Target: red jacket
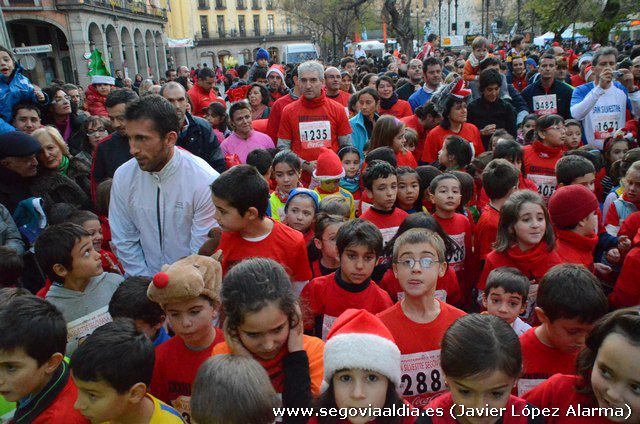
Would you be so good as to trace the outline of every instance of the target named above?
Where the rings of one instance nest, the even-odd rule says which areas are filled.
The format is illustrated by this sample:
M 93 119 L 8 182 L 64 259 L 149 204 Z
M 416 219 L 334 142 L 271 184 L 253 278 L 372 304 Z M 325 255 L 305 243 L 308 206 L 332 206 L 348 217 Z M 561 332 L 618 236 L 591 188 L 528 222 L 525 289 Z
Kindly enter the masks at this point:
M 98 116 L 108 117 L 108 113 L 105 105 L 106 101 L 106 97 L 99 94 L 97 90 L 93 84 L 86 89 L 85 94 L 86 99 L 85 103 L 88 110 L 91 115 Z
M 594 270 L 594 262 L 593 257 L 595 248 L 598 241 L 598 237 L 595 233 L 590 237 L 586 237 L 569 230 L 559 229 L 556 228 L 555 231 L 557 239 L 556 251 L 558 255 L 563 263 L 578 264 L 585 265 L 593 274 Z
M 637 274 L 640 269 L 640 229 L 633 240 L 633 248 L 627 254 L 625 258 L 619 275 L 614 287 L 613 291 L 609 296 L 609 303 L 612 308 L 617 308 L 640 305 L 640 286 L 638 282 Z
M 192 115 L 200 117 L 204 117 L 206 113 L 202 110 L 206 108 L 213 102 L 219 102 L 226 106 L 226 103 L 222 100 L 217 98 L 216 92 L 212 89 L 207 92 L 201 87 L 196 83 L 188 92 L 188 93 L 193 105 L 192 111 Z
M 280 121 L 284 107 L 295 101 L 290 94 L 288 94 L 275 101 L 271 108 L 268 120 L 266 134 L 270 136 L 274 143 L 277 143 L 277 134 L 280 123 Z

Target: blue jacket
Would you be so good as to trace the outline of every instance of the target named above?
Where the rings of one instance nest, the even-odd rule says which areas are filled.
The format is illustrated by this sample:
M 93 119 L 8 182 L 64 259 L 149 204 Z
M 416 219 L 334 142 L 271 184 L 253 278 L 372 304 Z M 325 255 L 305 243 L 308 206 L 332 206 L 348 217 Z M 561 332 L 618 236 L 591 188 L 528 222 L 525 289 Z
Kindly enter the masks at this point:
M 358 150 L 360 154 L 361 163 L 364 157 L 364 148 L 368 141 L 368 135 L 364 123 L 364 118 L 361 112 L 360 112 L 349 120 L 350 125 L 352 129 L 352 133 L 351 136 L 353 144 Z
M 28 102 L 39 103 L 35 95 L 34 88 L 28 78 L 21 73 L 22 68 L 17 64 L 12 76 L 6 77 L 0 74 L 0 114 L 2 119 L 9 123 L 12 121 L 12 107 L 21 102 Z
M 423 87 L 413 93 L 409 98 L 409 102 L 414 113 L 416 108 L 425 104 L 429 101 L 433 94 L 433 92 L 429 93 L 430 92 L 425 91 L 424 87 Z

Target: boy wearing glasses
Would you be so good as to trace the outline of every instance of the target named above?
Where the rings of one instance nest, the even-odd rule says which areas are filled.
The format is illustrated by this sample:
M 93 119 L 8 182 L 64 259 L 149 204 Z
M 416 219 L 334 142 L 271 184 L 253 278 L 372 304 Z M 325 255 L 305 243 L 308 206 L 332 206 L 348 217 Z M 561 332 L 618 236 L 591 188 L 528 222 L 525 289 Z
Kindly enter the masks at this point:
M 364 309 L 374 314 L 381 312 L 392 306 L 392 302 L 388 293 L 371 280 L 372 273 L 383 248 L 383 241 L 381 232 L 376 226 L 369 222 L 361 219 L 355 219 L 341 226 L 336 236 L 336 245 L 340 258 L 340 266 L 334 273 L 314 279 L 305 286 L 301 293 L 303 304 L 308 305 L 314 317 L 314 322 L 305 322 L 305 331 L 325 340 L 334 323 L 335 319 L 348 309 Z
M 435 233 L 424 229 L 411 229 L 402 234 L 394 243 L 393 256 L 393 270 L 406 297 L 378 316 L 390 331 L 401 353 L 401 384 L 398 389 L 402 397 L 416 407 L 423 407 L 433 398 L 446 390 L 444 379 L 440 365 L 440 345 L 445 332 L 456 319 L 466 313 L 435 298 L 435 289 L 438 278 L 443 276 L 447 268 L 444 243 L 441 237 Z

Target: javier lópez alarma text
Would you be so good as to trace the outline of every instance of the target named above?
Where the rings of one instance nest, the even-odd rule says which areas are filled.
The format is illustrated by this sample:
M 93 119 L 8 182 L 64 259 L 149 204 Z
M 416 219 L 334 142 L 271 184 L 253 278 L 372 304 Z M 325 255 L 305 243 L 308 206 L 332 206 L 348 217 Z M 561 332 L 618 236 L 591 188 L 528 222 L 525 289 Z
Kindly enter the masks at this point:
M 628 419 L 632 411 L 629 405 L 614 408 L 590 407 L 583 406 L 579 404 L 575 406 L 571 405 L 566 408 L 538 408 L 528 405 L 524 408 L 517 408 L 513 404 L 509 410 L 505 407 L 501 408 L 491 407 L 487 404 L 483 407 L 473 408 L 458 404 L 453 404 L 448 411 L 453 418 L 464 416 L 465 417 L 499 417 L 508 416 L 515 417 L 522 416 L 534 418 L 541 417 L 597 417 L 620 418 Z

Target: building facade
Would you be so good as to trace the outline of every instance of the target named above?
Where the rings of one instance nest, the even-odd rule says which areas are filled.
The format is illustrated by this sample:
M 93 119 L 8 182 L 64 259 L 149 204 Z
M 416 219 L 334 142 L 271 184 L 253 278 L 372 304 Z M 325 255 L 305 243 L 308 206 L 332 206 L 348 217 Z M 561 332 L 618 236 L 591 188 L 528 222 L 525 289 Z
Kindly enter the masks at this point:
M 289 16 L 278 7 L 277 0 L 196 0 L 188 1 L 172 2 L 168 17 L 168 36 L 177 39 L 194 39 L 194 47 L 179 47 L 169 49 L 173 66 L 185 65 L 191 67 L 205 63 L 209 66 L 222 65 L 232 56 L 239 64 L 253 63 L 257 50 L 261 47 L 268 50 L 273 60 L 282 61 L 284 46 L 290 43 L 311 42 L 311 35 L 303 33 L 301 27 Z
M 32 59 L 17 55 L 17 59 L 33 68 L 26 71 L 34 83 L 44 86 L 50 84 L 53 79 L 74 82 L 86 87 L 90 81 L 87 58 L 94 49 L 100 49 L 113 75 L 118 70 L 122 70 L 124 75 L 132 78 L 139 73 L 145 78 L 150 77 L 159 78 L 167 68 L 166 37 L 167 12 L 159 0 L 138 1 L 134 0 L 0 0 L 12 47 L 52 44 L 51 52 L 32 55 Z

